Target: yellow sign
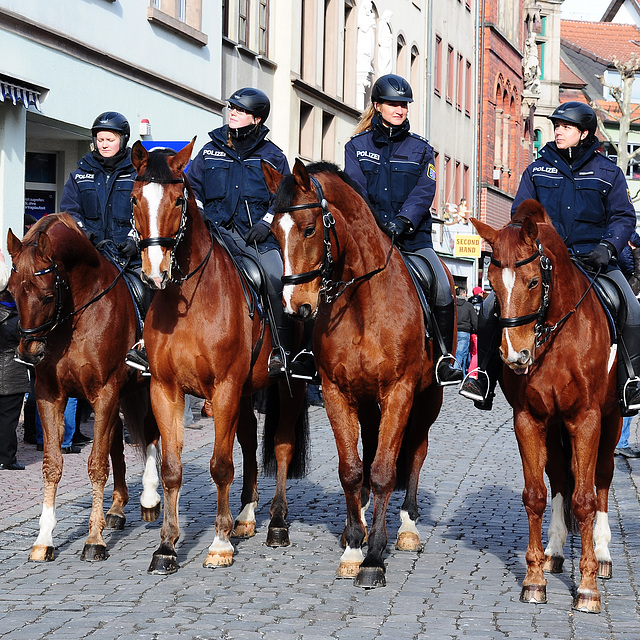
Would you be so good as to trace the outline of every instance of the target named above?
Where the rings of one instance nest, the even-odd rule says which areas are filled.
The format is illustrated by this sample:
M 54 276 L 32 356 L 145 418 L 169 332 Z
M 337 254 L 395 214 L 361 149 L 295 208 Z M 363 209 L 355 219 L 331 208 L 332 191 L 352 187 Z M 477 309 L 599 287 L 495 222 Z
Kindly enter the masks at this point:
M 454 255 L 456 257 L 462 257 L 477 258 L 481 257 L 481 248 L 482 240 L 480 236 L 476 235 L 469 235 L 457 234 L 455 238 Z

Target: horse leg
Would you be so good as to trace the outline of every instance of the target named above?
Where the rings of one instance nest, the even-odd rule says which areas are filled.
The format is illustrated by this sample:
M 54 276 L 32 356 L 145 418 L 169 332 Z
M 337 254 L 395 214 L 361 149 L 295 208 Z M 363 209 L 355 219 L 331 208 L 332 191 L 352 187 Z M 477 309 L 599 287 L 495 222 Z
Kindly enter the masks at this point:
M 278 386 L 279 396 L 279 412 L 278 427 L 275 434 L 274 451 L 277 466 L 276 479 L 276 489 L 270 507 L 270 520 L 266 542 L 266 546 L 275 547 L 290 546 L 289 529 L 286 519 L 288 512 L 288 506 L 286 496 L 286 490 L 289 467 L 293 459 L 296 445 L 296 422 L 305 406 L 306 386 L 304 382 L 294 380 L 290 386 L 294 397 L 290 397 L 287 385 L 280 382 Z
M 92 507 L 89 522 L 89 532 L 80 558 L 87 561 L 106 560 L 106 544 L 102 535 L 105 526 L 104 505 L 104 490 L 109 474 L 109 453 L 113 444 L 114 427 L 118 419 L 118 395 L 113 388 L 105 388 L 100 396 L 107 399 L 103 402 L 99 399 L 94 405 L 95 418 L 94 429 L 94 440 L 88 463 L 88 472 L 92 487 Z M 122 507 L 122 517 L 124 520 L 124 505 L 128 499 L 128 495 L 122 495 L 118 496 L 114 487 L 114 501 L 124 500 Z M 124 475 L 124 469 L 120 470 Z
M 113 471 L 114 485 L 112 499 L 112 505 L 107 513 L 105 525 L 107 529 L 123 530 L 126 520 L 124 509 L 128 502 L 129 496 L 125 478 L 126 474 L 126 466 L 124 456 L 124 449 L 122 431 L 122 422 L 117 415 L 112 441 L 110 454 Z
M 179 568 L 175 546 L 179 537 L 178 502 L 182 479 L 182 470 L 181 455 L 184 438 L 183 420 L 184 406 L 184 396 L 178 388 L 171 388 L 151 378 L 151 398 L 153 410 L 157 420 L 161 436 L 162 452 L 161 475 L 164 497 L 164 514 L 160 544 L 154 553 L 148 572 L 156 574 L 174 574 Z
M 524 579 L 520 597 L 520 602 L 543 604 L 547 602 L 546 589 L 546 580 L 543 573 L 544 553 L 542 545 L 542 520 L 547 498 L 547 493 L 543 474 L 546 461 L 544 425 L 536 421 L 527 413 L 520 411 L 515 416 L 515 430 L 522 461 L 525 487 L 522 496 L 524 506 L 528 517 L 529 537 L 526 554 L 527 572 Z
M 396 549 L 404 551 L 421 551 L 422 547 L 416 523 L 418 518 L 417 493 L 420 473 L 427 455 L 429 429 L 437 417 L 441 408 L 443 397 L 442 387 L 432 386 L 426 391 L 417 396 L 414 402 L 406 433 L 404 437 L 402 458 L 408 466 L 405 497 L 400 513 L 401 525 L 399 529 L 396 544 Z
M 208 554 L 204 563 L 204 567 L 230 566 L 233 561 L 233 547 L 229 539 L 234 524 L 229 505 L 229 491 L 234 476 L 233 453 L 233 446 L 239 418 L 242 389 L 230 381 L 225 381 L 215 388 L 212 399 L 212 404 L 214 415 L 215 438 L 213 455 L 210 462 L 210 471 L 217 488 L 217 511 L 215 523 L 215 538 L 208 550 Z
M 37 405 L 42 424 L 44 448 L 42 466 L 42 471 L 44 483 L 44 494 L 42 511 L 39 521 L 39 533 L 30 553 L 29 560 L 40 562 L 53 560 L 55 556 L 55 548 L 53 542 L 53 531 L 57 523 L 55 511 L 55 499 L 58 485 L 62 475 L 63 461 L 61 450 L 64 432 L 64 409 L 66 402 L 66 398 L 59 398 L 53 402 L 42 399 L 45 395 L 40 389 L 36 389 Z M 38 397 L 38 391 L 43 397 Z
M 573 470 L 576 484 L 573 495 L 573 509 L 579 524 L 581 539 L 581 555 L 580 564 L 581 578 L 573 608 L 584 612 L 601 613 L 601 598 L 596 579 L 598 567 L 593 544 L 593 531 L 596 509 L 596 499 L 594 491 L 598 444 L 600 438 L 601 420 L 599 413 L 595 411 L 589 411 L 575 423 L 571 432 L 573 445 Z
M 256 455 L 257 449 L 257 421 L 252 406 L 252 400 L 251 396 L 244 396 L 241 401 L 237 435 L 243 453 L 243 484 L 241 498 L 241 511 L 235 521 L 232 535 L 241 538 L 248 538 L 255 535 L 256 519 L 255 514 L 258 504 L 257 477 L 258 472 Z
M 349 401 L 335 384 L 327 381 L 322 385 L 326 408 L 336 443 L 339 461 L 338 473 L 345 496 L 347 521 L 343 536 L 345 546 L 336 575 L 339 578 L 353 578 L 357 573 L 364 557 L 362 547 L 365 536 L 365 528 L 362 521 L 361 502 L 361 492 L 363 480 L 363 465 L 358 454 L 358 440 L 359 430 L 358 415 L 354 410 L 355 400 Z M 367 424 L 363 426 L 363 431 L 368 428 Z
M 560 431 L 563 427 L 559 422 L 548 427 L 547 438 L 547 457 L 546 472 L 549 479 L 552 499 L 551 504 L 551 518 L 548 531 L 548 542 L 545 552 L 545 560 L 543 564 L 543 571 L 561 574 L 565 557 L 563 549 L 566 542 L 568 530 L 565 520 L 565 494 L 567 474 L 567 460 L 564 453 Z
M 611 538 L 611 532 L 608 520 L 608 494 L 614 471 L 613 452 L 620 436 L 621 422 L 621 417 L 617 408 L 614 412 L 603 418 L 596 470 L 595 484 L 596 488 L 596 514 L 594 530 L 594 537 L 595 553 L 598 564 L 598 577 L 604 579 L 610 579 L 612 575 L 612 561 L 609 549 Z
M 381 417 L 376 456 L 371 467 L 371 487 L 374 498 L 372 524 L 369 532 L 367 553 L 354 580 L 355 587 L 374 588 L 386 585 L 384 564 L 382 556 L 387 544 L 386 515 L 389 500 L 396 481 L 396 465 L 410 413 L 413 397 L 413 385 L 408 382 L 397 384 L 381 404 Z

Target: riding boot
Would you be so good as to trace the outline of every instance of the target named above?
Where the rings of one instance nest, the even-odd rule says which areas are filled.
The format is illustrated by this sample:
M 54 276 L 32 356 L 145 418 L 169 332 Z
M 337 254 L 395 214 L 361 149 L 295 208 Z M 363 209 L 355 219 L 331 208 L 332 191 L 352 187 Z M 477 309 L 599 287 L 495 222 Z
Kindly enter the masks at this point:
M 303 341 L 303 348 L 295 355 L 290 364 L 290 371 L 293 378 L 303 379 L 312 384 L 319 384 L 320 382 L 315 363 L 313 351 L 313 334 L 315 323 L 314 319 L 304 323 L 303 328 L 304 332 Z
M 125 364 L 141 372 L 142 376 L 146 377 L 150 376 L 149 365 L 148 359 L 145 348 L 143 339 L 141 339 L 133 345 L 133 346 L 127 353 L 125 357 Z
M 496 386 L 501 370 L 501 362 L 497 350 L 501 335 L 501 331 L 497 314 L 494 294 L 492 292 L 484 302 L 479 318 L 477 340 L 478 358 L 479 368 L 469 372 L 465 378 L 459 392 L 464 397 L 472 399 L 476 408 L 483 410 L 491 410 Z M 477 378 L 472 377 L 473 373 L 477 373 Z
M 294 326 L 291 320 L 284 312 L 281 295 L 270 294 L 269 297 L 274 319 L 276 324 L 275 330 L 278 336 L 273 335 L 273 326 L 272 329 L 272 343 L 273 347 L 270 355 L 268 367 L 268 375 L 271 377 L 281 377 L 286 374 L 294 344 Z
M 435 306 L 432 312 L 432 317 L 442 340 L 434 340 L 434 344 L 435 350 L 446 352 L 437 354 L 436 375 L 436 381 L 441 386 L 456 384 L 461 381 L 463 377 L 462 370 L 456 367 L 456 363 L 455 358 L 452 353 L 453 349 L 453 339 L 455 328 L 455 302 L 442 306 Z
M 619 350 L 617 362 L 617 374 L 620 408 L 623 417 L 636 415 L 640 409 L 640 325 L 626 324 L 622 330 L 619 340 Z

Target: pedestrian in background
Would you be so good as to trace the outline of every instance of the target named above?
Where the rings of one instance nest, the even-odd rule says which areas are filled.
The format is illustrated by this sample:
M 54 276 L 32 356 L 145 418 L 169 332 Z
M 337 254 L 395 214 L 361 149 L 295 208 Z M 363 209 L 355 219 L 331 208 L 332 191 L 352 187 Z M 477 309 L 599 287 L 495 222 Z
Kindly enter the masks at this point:
M 469 368 L 469 350 L 471 335 L 477 333 L 477 324 L 478 320 L 476 312 L 472 304 L 466 298 L 467 292 L 465 287 L 456 287 L 457 323 L 457 343 L 456 360 L 465 376 Z

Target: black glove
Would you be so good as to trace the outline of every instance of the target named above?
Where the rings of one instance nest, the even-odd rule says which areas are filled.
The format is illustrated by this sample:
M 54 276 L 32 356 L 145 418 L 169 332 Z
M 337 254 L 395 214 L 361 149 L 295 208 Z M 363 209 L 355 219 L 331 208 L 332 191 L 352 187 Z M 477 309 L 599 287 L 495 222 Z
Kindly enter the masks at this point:
M 390 222 L 386 224 L 386 228 L 387 232 L 390 236 L 395 236 L 396 240 L 400 238 L 404 235 L 412 230 L 411 222 L 407 219 L 401 216 L 397 216 L 390 221 Z
M 116 246 L 121 255 L 127 258 L 131 258 L 137 255 L 138 249 L 136 242 L 131 237 L 127 237 L 125 241 L 124 241 Z
M 251 226 L 249 230 L 245 239 L 247 246 L 251 245 L 255 242 L 259 244 L 266 241 L 270 233 L 270 227 L 265 221 L 261 220 Z
M 597 270 L 607 266 L 612 258 L 613 252 L 606 243 L 601 243 L 596 247 L 584 258 L 585 262 Z

